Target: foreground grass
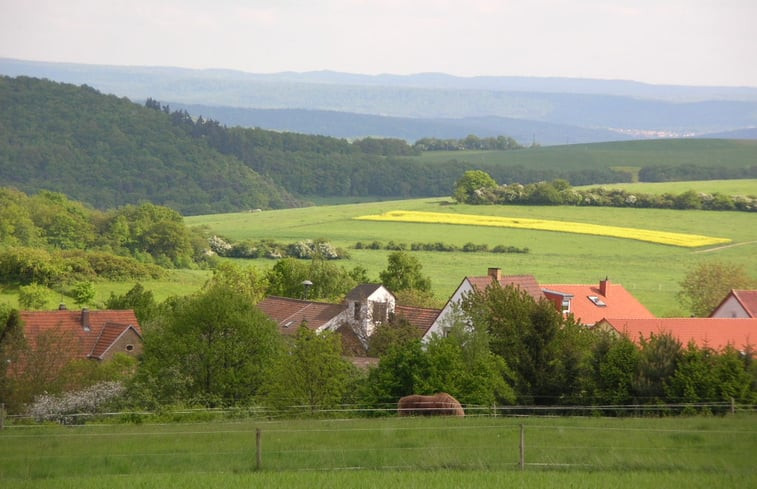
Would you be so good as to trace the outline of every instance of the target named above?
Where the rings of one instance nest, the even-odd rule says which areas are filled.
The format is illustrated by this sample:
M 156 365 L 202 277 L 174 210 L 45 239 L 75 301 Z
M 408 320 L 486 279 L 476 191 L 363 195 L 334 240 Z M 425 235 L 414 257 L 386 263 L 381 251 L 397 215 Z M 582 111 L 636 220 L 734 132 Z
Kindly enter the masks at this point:
M 67 488 L 114 487 L 306 487 L 504 487 L 633 487 L 637 489 L 667 487 L 753 487 L 757 479 L 753 458 L 757 443 L 753 414 L 722 417 L 664 418 L 492 418 L 434 419 L 400 418 L 329 420 L 247 421 L 197 424 L 12 427 L 0 433 L 0 479 L 3 487 Z M 520 425 L 525 429 L 526 467 L 521 473 L 518 462 Z M 263 431 L 262 470 L 256 470 L 255 429 Z

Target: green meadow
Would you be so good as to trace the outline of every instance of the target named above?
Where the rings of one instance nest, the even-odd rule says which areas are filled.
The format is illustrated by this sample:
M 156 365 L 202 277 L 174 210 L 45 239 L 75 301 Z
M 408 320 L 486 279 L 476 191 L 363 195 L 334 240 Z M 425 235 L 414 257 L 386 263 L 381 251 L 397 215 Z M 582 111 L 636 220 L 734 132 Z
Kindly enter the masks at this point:
M 152 424 L 91 424 L 80 426 L 10 426 L 0 433 L 0 480 L 4 488 L 152 488 L 175 487 L 188 488 L 285 487 L 290 488 L 489 487 L 606 487 L 643 489 L 665 487 L 753 487 L 757 481 L 753 455 L 757 447 L 754 413 L 744 413 L 722 417 L 582 418 L 503 417 L 342 419 L 338 420 L 230 420 L 223 422 Z M 255 440 L 258 428 L 261 432 L 260 453 Z M 521 460 L 521 439 L 524 447 Z
M 235 240 L 271 239 L 285 243 L 306 239 L 323 238 L 349 251 L 351 258 L 340 263 L 346 267 L 362 266 L 372 278 L 386 267 L 388 250 L 351 249 L 358 241 L 366 244 L 374 241 L 410 244 L 439 242 L 461 246 L 467 243 L 513 246 L 531 250 L 526 254 L 414 252 L 423 266 L 423 272 L 430 277 L 435 294 L 441 300 L 446 299 L 465 276 L 484 275 L 488 267 L 499 267 L 507 274 L 533 274 L 541 284 L 595 283 L 606 277 L 625 286 L 655 314 L 663 316 L 687 314 L 680 307 L 676 298 L 679 283 L 690 269 L 707 259 L 739 263 L 753 276 L 757 276 L 757 228 L 754 214 L 739 212 L 690 211 L 655 209 L 642 209 L 516 206 L 477 206 L 453 204 L 449 198 L 429 198 L 399 201 L 377 202 L 246 213 L 238 213 L 187 217 L 188 225 L 205 225 L 219 235 Z M 392 210 L 424 211 L 566 221 L 696 234 L 731 239 L 730 245 L 690 249 L 618 238 L 521 229 L 496 228 L 466 225 L 358 221 L 355 217 L 386 212 Z M 271 266 L 274 261 L 262 259 L 244 262 L 263 268 Z
M 422 161 L 433 162 L 443 162 L 455 159 L 476 165 L 484 163 L 540 169 L 548 169 L 561 168 L 567 170 L 576 170 L 606 168 L 623 168 L 632 172 L 646 166 L 676 166 L 689 164 L 705 167 L 744 168 L 747 162 L 754 162 L 757 151 L 757 141 L 748 140 L 698 139 L 659 139 L 653 140 L 567 145 L 532 148 L 521 150 L 499 151 L 465 151 L 455 152 L 445 151 L 425 152 L 419 157 Z

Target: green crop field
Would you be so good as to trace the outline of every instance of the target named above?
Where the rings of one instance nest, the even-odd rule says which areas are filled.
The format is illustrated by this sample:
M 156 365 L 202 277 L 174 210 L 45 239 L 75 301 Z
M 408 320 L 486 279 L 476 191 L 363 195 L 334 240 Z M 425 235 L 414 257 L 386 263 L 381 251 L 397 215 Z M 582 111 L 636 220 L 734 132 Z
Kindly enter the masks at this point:
M 455 152 L 445 151 L 425 152 L 419 157 L 422 161 L 441 162 L 455 160 L 468 162 L 473 165 L 485 163 L 540 169 L 548 169 L 561 168 L 567 170 L 575 170 L 605 168 L 624 168 L 633 170 L 646 166 L 675 166 L 689 164 L 707 167 L 743 168 L 757 161 L 757 141 L 748 140 L 694 139 L 660 139 L 655 140 L 566 145 L 503 151 L 463 151 Z
M 754 456 L 757 445 L 754 414 L 742 413 L 722 417 L 580 418 L 505 417 L 345 419 L 335 420 L 231 420 L 224 422 L 153 424 L 92 424 L 80 426 L 9 426 L 0 433 L 0 481 L 4 488 L 193 488 L 279 487 L 295 488 L 390 487 L 520 487 L 539 488 L 566 487 L 663 488 L 754 487 L 757 477 Z M 260 445 L 255 439 L 260 429 Z
M 340 247 L 349 248 L 360 242 L 430 243 L 439 242 L 462 246 L 466 243 L 513 246 L 531 250 L 526 254 L 414 252 L 423 266 L 423 272 L 430 277 L 435 294 L 440 299 L 447 299 L 465 276 L 484 275 L 488 267 L 499 267 L 507 274 L 533 274 L 541 284 L 595 283 L 606 277 L 625 286 L 653 312 L 659 316 L 685 315 L 677 301 L 678 285 L 689 269 L 706 260 L 719 260 L 741 264 L 753 276 L 757 276 L 757 228 L 754 214 L 739 212 L 690 211 L 647 209 L 513 206 L 476 206 L 452 204 L 448 198 L 431 198 L 400 201 L 380 202 L 271 211 L 188 217 L 186 221 L 191 225 L 206 225 L 220 235 L 236 240 L 268 238 L 287 243 L 305 239 L 325 238 Z M 704 235 L 730 239 L 731 244 L 690 249 L 617 238 L 532 230 L 499 228 L 465 225 L 359 221 L 355 217 L 382 213 L 395 210 L 437 212 L 565 221 Z M 347 268 L 363 266 L 373 278 L 386 267 L 388 250 L 350 249 L 351 258 L 340 263 Z M 271 266 L 274 261 L 261 259 L 244 261 L 262 268 Z

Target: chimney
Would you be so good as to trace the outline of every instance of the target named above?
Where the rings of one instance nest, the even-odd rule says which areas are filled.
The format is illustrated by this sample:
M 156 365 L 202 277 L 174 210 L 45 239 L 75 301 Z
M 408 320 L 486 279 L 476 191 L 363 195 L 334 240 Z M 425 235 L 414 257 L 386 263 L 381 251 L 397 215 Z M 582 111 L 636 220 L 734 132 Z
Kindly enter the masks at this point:
M 500 281 L 501 277 L 501 269 L 499 268 L 488 268 L 488 270 L 487 274 L 494 280 L 498 282 Z
M 84 331 L 90 331 L 90 312 L 87 308 L 83 308 L 81 312 L 81 320 Z
M 599 284 L 599 288 L 600 294 L 604 296 L 605 297 L 607 297 L 608 292 L 609 280 L 607 276 L 604 280 L 600 280 Z

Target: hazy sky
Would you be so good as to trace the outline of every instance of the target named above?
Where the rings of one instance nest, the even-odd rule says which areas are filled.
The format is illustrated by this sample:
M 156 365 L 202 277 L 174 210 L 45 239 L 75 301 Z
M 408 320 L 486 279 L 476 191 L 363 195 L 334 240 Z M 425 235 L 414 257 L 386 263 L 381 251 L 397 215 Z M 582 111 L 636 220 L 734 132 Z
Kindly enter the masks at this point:
M 487 75 L 555 76 L 637 80 L 651 83 L 757 86 L 757 0 L 263 0 L 0 0 L 0 56 L 20 59 L 119 65 L 175 66 L 194 68 L 225 68 L 261 73 L 292 71 L 331 70 L 365 74 L 439 72 L 464 76 Z

